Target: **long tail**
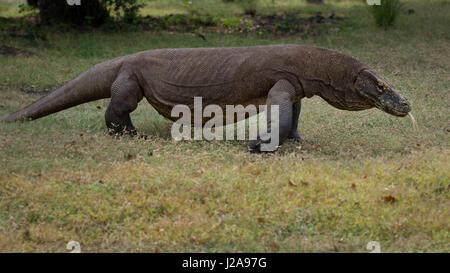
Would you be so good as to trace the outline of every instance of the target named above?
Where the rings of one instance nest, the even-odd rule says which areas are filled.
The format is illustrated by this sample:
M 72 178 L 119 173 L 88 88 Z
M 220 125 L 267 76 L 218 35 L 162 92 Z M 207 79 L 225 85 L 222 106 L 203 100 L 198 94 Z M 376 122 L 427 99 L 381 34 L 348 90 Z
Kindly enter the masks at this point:
M 110 88 L 118 73 L 123 62 L 123 56 L 115 59 L 98 64 L 55 90 L 22 109 L 13 113 L 0 118 L 0 122 L 10 122 L 31 119 L 36 119 L 75 106 L 92 101 L 110 97 Z

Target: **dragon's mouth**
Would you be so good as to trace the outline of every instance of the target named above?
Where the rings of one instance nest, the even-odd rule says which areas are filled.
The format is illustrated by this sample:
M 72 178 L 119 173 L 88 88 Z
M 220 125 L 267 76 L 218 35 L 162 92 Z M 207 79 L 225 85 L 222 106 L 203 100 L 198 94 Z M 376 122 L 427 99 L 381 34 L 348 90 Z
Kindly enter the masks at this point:
M 409 103 L 402 104 L 393 106 L 389 104 L 376 102 L 374 106 L 381 110 L 392 115 L 402 117 L 406 116 L 411 111 L 411 107 Z
M 403 117 L 407 115 L 411 110 L 411 105 L 407 99 L 402 96 L 389 96 L 385 95 L 375 96 L 369 94 L 365 94 L 371 103 L 377 108 L 385 112 L 395 116 Z

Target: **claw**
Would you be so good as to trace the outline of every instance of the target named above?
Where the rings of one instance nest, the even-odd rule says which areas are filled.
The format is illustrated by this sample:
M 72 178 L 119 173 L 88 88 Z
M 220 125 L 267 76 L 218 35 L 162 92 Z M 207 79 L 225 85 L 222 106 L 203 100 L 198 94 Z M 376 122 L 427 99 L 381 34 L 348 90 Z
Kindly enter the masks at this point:
M 297 131 L 293 132 L 288 136 L 288 139 L 292 139 L 295 142 L 302 143 L 303 141 L 303 139 L 302 139 Z
M 262 152 L 261 147 L 261 143 L 263 143 L 263 141 L 259 139 L 253 142 L 248 146 L 246 151 L 251 153 L 255 153 L 259 154 L 264 153 L 264 154 L 275 153 L 279 146 L 275 147 L 277 148 L 273 150 L 266 150 L 268 151 L 263 150 Z
M 289 139 L 291 139 L 295 142 L 302 143 L 303 141 L 303 139 L 299 136 L 297 137 L 293 137 Z
M 139 134 L 137 137 L 140 139 L 147 140 L 150 138 L 148 136 L 143 134 Z
M 247 152 L 254 153 L 261 153 L 260 146 L 261 148 L 261 140 L 257 140 L 251 143 L 250 144 L 247 148 Z

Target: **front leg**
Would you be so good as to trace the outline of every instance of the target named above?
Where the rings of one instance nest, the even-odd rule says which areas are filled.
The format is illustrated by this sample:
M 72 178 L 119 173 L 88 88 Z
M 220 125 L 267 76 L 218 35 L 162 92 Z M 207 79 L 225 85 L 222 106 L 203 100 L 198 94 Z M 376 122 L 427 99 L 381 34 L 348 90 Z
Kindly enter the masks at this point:
M 303 140 L 299 134 L 298 129 L 298 125 L 299 117 L 301 110 L 301 100 L 299 100 L 299 101 L 293 104 L 293 116 L 291 130 L 289 134 L 288 139 L 292 139 L 296 142 L 303 142 Z
M 295 96 L 295 88 L 286 80 L 280 80 L 273 86 L 269 92 L 267 100 L 267 132 L 263 134 L 255 141 L 249 145 L 249 151 L 254 153 L 267 152 L 274 152 L 288 137 L 291 131 L 293 114 L 293 99 Z M 278 106 L 278 116 L 272 117 L 272 106 Z M 276 128 L 278 128 L 278 139 L 277 143 L 273 143 L 276 141 L 273 137 L 276 132 Z

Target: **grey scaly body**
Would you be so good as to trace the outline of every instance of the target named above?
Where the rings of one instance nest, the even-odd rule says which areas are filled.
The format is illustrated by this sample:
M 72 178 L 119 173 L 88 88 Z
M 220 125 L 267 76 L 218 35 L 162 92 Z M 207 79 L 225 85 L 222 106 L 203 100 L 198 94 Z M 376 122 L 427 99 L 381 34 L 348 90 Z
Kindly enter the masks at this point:
M 279 133 L 280 145 L 287 138 L 301 140 L 297 129 L 302 99 L 318 95 L 335 107 L 345 110 L 362 110 L 376 107 L 395 116 L 405 116 L 410 110 L 410 104 L 389 82 L 360 61 L 350 56 L 331 50 L 316 47 L 293 45 L 272 45 L 266 46 L 222 48 L 162 49 L 146 51 L 118 58 L 99 64 L 25 108 L 0 119 L 5 122 L 39 118 L 87 102 L 110 97 L 111 101 L 105 113 L 106 126 L 116 132 L 136 133 L 129 114 L 136 109 L 139 101 L 144 97 L 160 114 L 174 121 L 170 114 L 173 107 L 179 103 L 193 108 L 194 97 L 202 97 L 204 105 L 216 104 L 223 108 L 227 105 L 258 105 L 267 104 L 268 108 L 272 105 L 279 105 Z M 252 151 L 258 152 L 261 143 L 258 139 L 250 145 Z

